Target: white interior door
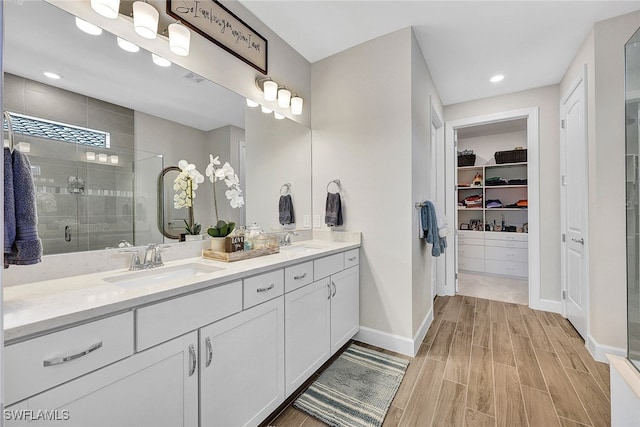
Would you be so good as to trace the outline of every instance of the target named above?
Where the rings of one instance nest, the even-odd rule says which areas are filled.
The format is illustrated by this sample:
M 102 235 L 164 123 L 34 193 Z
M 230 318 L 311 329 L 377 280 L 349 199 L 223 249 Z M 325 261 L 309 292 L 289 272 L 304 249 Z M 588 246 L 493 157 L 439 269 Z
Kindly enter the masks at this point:
M 446 193 L 445 189 L 446 175 L 446 169 L 444 131 L 442 116 L 432 104 L 431 107 L 431 156 L 432 160 L 431 191 L 431 198 L 436 201 L 446 216 Z M 447 249 L 440 257 L 432 258 L 432 297 L 439 295 L 445 295 L 446 279 L 446 263 L 452 249 Z M 447 237 L 449 247 L 453 247 L 452 239 L 455 237 L 452 231 Z M 448 216 L 449 229 L 452 230 L 453 223 L 453 219 Z
M 561 109 L 561 181 L 562 227 L 563 237 L 562 256 L 563 304 L 566 317 L 583 337 L 587 338 L 588 296 L 587 253 L 586 247 L 588 235 L 587 231 L 588 193 L 586 114 L 585 72 L 562 100 Z

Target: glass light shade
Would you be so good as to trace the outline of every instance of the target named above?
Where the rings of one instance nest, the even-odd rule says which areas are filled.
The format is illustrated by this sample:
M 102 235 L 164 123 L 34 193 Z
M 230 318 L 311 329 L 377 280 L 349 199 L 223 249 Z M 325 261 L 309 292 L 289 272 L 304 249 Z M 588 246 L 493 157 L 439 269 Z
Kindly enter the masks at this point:
M 152 59 L 155 64 L 162 67 L 168 67 L 171 65 L 171 61 L 168 60 L 153 53 L 152 54 Z
M 291 113 L 295 115 L 301 115 L 302 113 L 303 104 L 303 100 L 300 96 L 295 96 L 291 98 Z
M 272 112 L 272 110 L 264 106 L 261 106 L 261 111 L 266 114 L 268 114 Z
M 119 37 L 117 37 L 117 43 L 120 48 L 128 52 L 135 53 L 139 51 L 141 49 L 137 45 L 133 43 Z
M 91 6 L 94 11 L 100 15 L 111 19 L 115 19 L 118 17 L 119 11 L 120 0 L 91 0 Z
M 96 156 L 96 153 L 94 152 L 88 152 L 90 151 L 86 152 L 86 159 L 89 160 L 95 160 Z
M 98 161 L 101 162 L 107 162 L 107 158 L 108 158 L 107 154 L 101 153 L 99 154 L 98 155 Z
M 111 155 L 110 158 L 110 163 L 114 164 L 118 164 L 119 162 L 119 157 L 116 155 Z
M 279 107 L 284 108 L 288 108 L 290 104 L 291 96 L 291 92 L 284 88 L 278 89 L 278 93 L 277 97 L 278 101 L 277 103 Z
M 265 101 L 275 101 L 277 97 L 277 93 L 278 85 L 277 83 L 273 81 L 268 80 L 263 83 L 264 97 Z
M 276 112 L 274 112 L 274 118 L 278 120 L 281 120 L 285 118 L 285 116 Z
M 19 151 L 25 153 L 29 153 L 30 151 L 30 143 L 26 142 L 19 142 L 16 146 Z
M 141 36 L 148 39 L 156 39 L 159 17 L 159 12 L 151 5 L 142 1 L 137 1 L 133 3 L 133 12 L 134 28 L 136 32 Z
M 256 102 L 248 98 L 246 98 L 246 103 L 248 107 L 254 108 L 259 106 L 259 103 Z
M 188 28 L 183 25 L 176 23 L 168 25 L 169 41 L 170 50 L 177 55 L 183 56 L 187 56 L 189 54 L 190 44 L 190 38 L 191 34 Z
M 102 29 L 99 27 L 79 18 L 80 17 L 75 17 L 75 23 L 77 27 L 78 28 L 84 32 L 91 35 L 97 35 L 95 36 L 102 34 Z

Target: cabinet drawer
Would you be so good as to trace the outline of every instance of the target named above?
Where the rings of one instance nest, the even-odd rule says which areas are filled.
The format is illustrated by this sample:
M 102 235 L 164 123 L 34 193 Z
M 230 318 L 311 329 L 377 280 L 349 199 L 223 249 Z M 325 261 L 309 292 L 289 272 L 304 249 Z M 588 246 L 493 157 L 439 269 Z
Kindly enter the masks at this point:
M 494 240 L 515 241 L 528 241 L 528 233 L 499 232 L 491 232 L 486 234 L 485 239 L 488 240 Z
M 482 235 L 476 236 L 471 236 L 468 234 L 458 234 L 457 241 L 459 245 L 465 244 L 472 245 L 484 245 L 484 238 Z
M 137 350 L 145 349 L 226 317 L 242 310 L 242 281 L 237 281 L 194 293 L 156 304 L 141 308 L 136 310 Z
M 133 311 L 121 314 L 53 333 L 5 347 L 6 404 L 10 404 L 129 356 L 133 354 L 134 333 Z
M 460 257 L 479 258 L 484 258 L 485 250 L 484 246 L 468 245 L 464 244 L 458 246 L 458 254 Z
M 482 272 L 484 271 L 484 258 L 469 258 L 460 256 L 458 259 L 458 266 L 459 270 Z
M 344 267 L 345 269 L 359 264 L 359 248 L 351 250 L 345 252 L 344 255 Z
M 284 274 L 282 269 L 277 270 L 249 278 L 244 280 L 244 309 L 251 307 L 279 296 L 283 295 L 284 291 Z
M 512 248 L 498 247 L 487 246 L 485 249 L 485 258 L 488 260 L 495 260 L 523 262 L 528 262 L 528 249 L 516 248 Z
M 308 262 L 285 268 L 285 292 L 290 292 L 313 282 L 313 260 Z
M 512 276 L 521 277 L 528 277 L 528 263 L 512 262 L 501 261 L 493 260 L 485 260 L 485 272 L 495 274 Z
M 528 241 L 512 240 L 490 240 L 488 239 L 483 242 L 487 246 L 501 247 L 510 248 L 517 248 L 528 249 Z
M 337 254 L 331 255 L 320 259 L 314 260 L 314 281 L 327 277 L 340 271 L 344 269 L 344 253 L 339 253 Z

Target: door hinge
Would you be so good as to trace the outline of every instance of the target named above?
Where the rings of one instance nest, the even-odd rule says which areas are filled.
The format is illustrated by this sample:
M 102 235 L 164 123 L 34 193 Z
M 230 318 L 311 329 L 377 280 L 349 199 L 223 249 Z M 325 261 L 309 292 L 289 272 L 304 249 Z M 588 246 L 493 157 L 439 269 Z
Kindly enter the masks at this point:
M 566 175 L 561 175 L 561 186 L 566 186 L 567 182 L 566 184 Z
M 455 273 L 455 280 L 458 280 L 458 273 Z
M 566 234 L 564 233 L 562 233 L 562 242 L 566 242 Z
M 565 120 L 561 120 L 561 128 L 564 129 L 565 129 Z
M 562 292 L 562 299 L 565 300 L 566 298 L 566 292 L 564 289 Z

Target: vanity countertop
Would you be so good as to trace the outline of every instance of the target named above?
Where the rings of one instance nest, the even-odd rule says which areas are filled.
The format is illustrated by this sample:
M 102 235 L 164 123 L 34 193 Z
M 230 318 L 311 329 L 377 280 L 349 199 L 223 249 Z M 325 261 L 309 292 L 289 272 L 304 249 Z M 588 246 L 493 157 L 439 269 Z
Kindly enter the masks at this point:
M 142 285 L 120 285 L 104 280 L 137 273 L 122 269 L 90 274 L 86 274 L 7 287 L 3 290 L 4 300 L 4 337 L 6 345 L 49 331 L 63 328 L 79 323 L 125 311 L 144 305 L 184 294 L 227 283 L 271 270 L 285 267 L 358 247 L 360 242 L 343 242 L 320 240 L 305 240 L 281 249 L 280 253 L 236 262 L 226 263 L 198 257 L 166 262 L 165 266 L 157 269 L 195 263 L 218 267 L 220 270 L 186 278 L 179 278 L 175 280 L 146 283 Z M 148 272 L 154 270 L 142 270 Z

